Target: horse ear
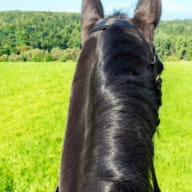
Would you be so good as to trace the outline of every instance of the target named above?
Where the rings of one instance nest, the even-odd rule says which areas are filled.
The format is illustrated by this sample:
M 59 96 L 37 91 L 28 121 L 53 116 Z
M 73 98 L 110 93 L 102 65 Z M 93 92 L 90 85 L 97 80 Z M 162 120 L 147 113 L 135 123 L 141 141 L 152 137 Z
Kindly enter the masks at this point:
M 161 14 L 161 0 L 139 0 L 139 1 L 136 8 L 135 13 L 133 20 L 135 25 L 141 29 L 144 33 L 146 39 L 151 46 L 153 42 L 154 30 L 157 26 L 159 22 Z
M 97 21 L 104 17 L 104 13 L 102 5 L 100 0 L 83 0 L 82 7 L 81 17 L 82 29 L 82 43 L 83 45 L 88 36 L 89 30 L 94 26 Z

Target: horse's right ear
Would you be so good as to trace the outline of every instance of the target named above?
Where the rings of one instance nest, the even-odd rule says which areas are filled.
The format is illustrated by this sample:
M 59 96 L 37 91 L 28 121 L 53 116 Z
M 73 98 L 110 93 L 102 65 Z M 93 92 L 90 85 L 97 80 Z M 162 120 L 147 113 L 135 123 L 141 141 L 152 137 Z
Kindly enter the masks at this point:
M 90 29 L 95 25 L 97 21 L 103 18 L 104 16 L 103 8 L 100 0 L 83 0 L 82 7 L 81 15 L 82 33 L 82 46 L 87 39 L 89 34 Z
M 144 33 L 146 39 L 151 46 L 151 48 L 152 48 L 154 33 L 154 31 L 158 24 L 160 19 L 161 13 L 161 0 L 139 0 L 136 8 L 135 13 L 133 20 L 135 25 L 141 29 Z

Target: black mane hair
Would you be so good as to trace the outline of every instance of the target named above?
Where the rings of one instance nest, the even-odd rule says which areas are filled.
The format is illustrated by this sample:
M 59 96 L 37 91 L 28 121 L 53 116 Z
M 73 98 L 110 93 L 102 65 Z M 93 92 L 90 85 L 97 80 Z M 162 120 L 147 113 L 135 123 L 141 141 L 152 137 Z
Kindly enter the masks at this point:
M 80 191 L 88 192 L 93 191 L 103 192 L 108 191 L 113 192 L 151 192 L 155 190 L 150 178 L 152 174 L 151 172 L 153 165 L 153 154 L 154 152 L 152 139 L 159 121 L 158 114 L 158 109 L 161 102 L 161 93 L 158 88 L 155 81 L 154 72 L 150 60 L 150 50 L 143 38 L 139 39 L 130 34 L 123 28 L 119 26 L 113 26 L 102 33 L 98 42 L 97 55 L 98 59 L 93 71 L 90 83 L 90 90 L 88 116 L 88 121 L 86 133 L 86 138 L 84 144 L 84 149 L 82 167 L 84 176 L 80 183 Z
M 67 127 L 64 144 L 61 163 L 59 192 L 160 192 L 156 176 L 153 162 L 154 152 L 153 137 L 159 123 L 158 110 L 161 103 L 161 80 L 159 76 L 164 67 L 155 53 L 155 49 L 153 45 L 154 31 L 159 22 L 161 13 L 161 0 L 139 0 L 133 18 L 129 18 L 124 14 L 116 14 L 110 17 L 105 17 L 102 5 L 100 0 L 83 0 L 82 5 L 81 19 L 82 27 L 82 49 L 76 69 L 72 86 Z

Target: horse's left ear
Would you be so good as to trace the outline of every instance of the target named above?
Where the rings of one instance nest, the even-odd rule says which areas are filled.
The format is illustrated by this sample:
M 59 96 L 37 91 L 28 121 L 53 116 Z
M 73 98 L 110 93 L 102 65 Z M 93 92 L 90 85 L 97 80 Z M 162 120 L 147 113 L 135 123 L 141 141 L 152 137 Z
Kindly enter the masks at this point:
M 134 24 L 141 29 L 144 33 L 146 39 L 150 45 L 151 46 L 152 46 L 154 33 L 154 30 L 158 24 L 160 19 L 161 13 L 161 0 L 139 0 L 139 1 L 136 8 L 135 13 L 133 20 Z
M 103 8 L 100 0 L 83 0 L 82 7 L 81 17 L 82 29 L 82 45 L 87 40 L 90 29 L 95 25 L 97 21 L 103 18 L 104 16 Z

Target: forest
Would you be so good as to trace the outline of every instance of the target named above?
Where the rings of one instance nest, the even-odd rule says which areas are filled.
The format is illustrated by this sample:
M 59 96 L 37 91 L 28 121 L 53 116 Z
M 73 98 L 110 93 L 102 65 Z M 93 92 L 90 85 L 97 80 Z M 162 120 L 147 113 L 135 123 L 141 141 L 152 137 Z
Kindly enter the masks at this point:
M 65 13 L 43 12 L 33 12 L 11 11 L 0 12 L 0 61 L 64 61 L 71 60 L 76 61 L 79 54 L 81 45 L 80 40 L 80 15 L 77 13 Z M 192 29 L 192 20 L 176 20 L 172 21 L 161 21 L 155 36 L 155 44 L 156 50 L 161 59 L 165 59 L 173 61 L 180 60 L 192 60 L 192 37 L 191 33 Z

